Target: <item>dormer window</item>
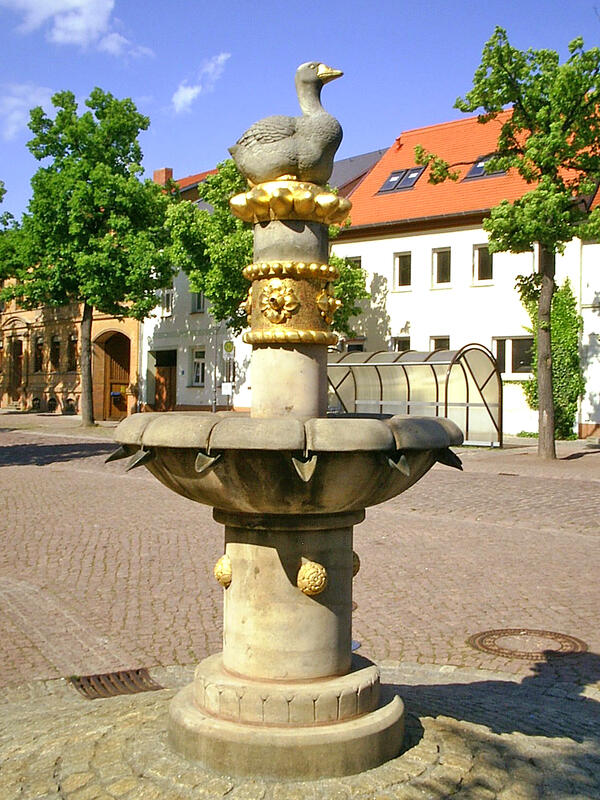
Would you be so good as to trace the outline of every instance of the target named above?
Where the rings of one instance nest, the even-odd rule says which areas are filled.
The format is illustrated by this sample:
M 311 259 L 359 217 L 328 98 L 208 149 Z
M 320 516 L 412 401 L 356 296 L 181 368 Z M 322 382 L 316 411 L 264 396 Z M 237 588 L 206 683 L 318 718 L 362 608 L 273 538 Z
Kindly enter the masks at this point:
M 488 154 L 477 159 L 465 177 L 465 180 L 470 179 L 486 177 L 494 177 L 506 174 L 505 170 L 497 170 L 493 172 L 487 172 L 485 167 L 486 163 L 492 159 L 496 154 Z
M 424 167 L 413 167 L 409 169 L 397 170 L 392 172 L 380 189 L 378 193 L 385 193 L 409 189 L 413 187 L 425 169 Z

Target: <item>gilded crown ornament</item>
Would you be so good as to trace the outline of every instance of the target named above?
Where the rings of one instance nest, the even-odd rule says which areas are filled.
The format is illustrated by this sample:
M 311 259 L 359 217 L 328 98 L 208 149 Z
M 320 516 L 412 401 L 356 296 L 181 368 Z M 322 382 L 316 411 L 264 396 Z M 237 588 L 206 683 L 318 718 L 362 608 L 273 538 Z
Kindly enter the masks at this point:
M 323 592 L 327 586 L 328 580 L 327 572 L 325 567 L 317 562 L 307 560 L 300 568 L 297 575 L 297 586 L 303 593 L 309 596 L 315 596 Z
M 230 557 L 226 554 L 225 554 L 219 558 L 214 567 L 213 572 L 216 579 L 223 588 L 228 588 L 232 580 L 232 566 Z
M 262 291 L 260 299 L 260 307 L 262 312 L 269 322 L 276 324 L 281 323 L 289 319 L 298 312 L 300 305 L 298 298 L 291 287 L 286 285 L 279 278 L 273 278 Z

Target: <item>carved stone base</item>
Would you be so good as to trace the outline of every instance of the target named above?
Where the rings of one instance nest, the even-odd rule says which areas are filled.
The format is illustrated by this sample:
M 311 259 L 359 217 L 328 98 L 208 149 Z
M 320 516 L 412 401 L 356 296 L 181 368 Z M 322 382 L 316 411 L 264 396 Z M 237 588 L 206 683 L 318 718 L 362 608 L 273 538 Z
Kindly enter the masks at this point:
M 216 654 L 202 661 L 196 669 L 193 692 L 194 703 L 199 710 L 210 716 L 245 724 L 274 725 L 288 727 L 313 725 L 340 722 L 372 712 L 378 708 L 380 693 L 379 670 L 372 662 L 360 656 L 353 655 L 351 671 L 345 675 L 314 681 L 262 681 L 228 673 L 223 667 L 221 654 Z
M 404 706 L 399 697 L 390 695 L 383 685 L 379 707 L 374 710 L 339 722 L 304 725 L 248 724 L 212 716 L 197 706 L 194 700 L 195 684 L 190 684 L 176 695 L 170 706 L 169 737 L 171 746 L 184 757 L 198 761 L 206 768 L 228 775 L 307 780 L 325 777 L 339 777 L 372 769 L 397 756 L 401 752 L 404 730 Z M 274 689 L 272 685 L 264 684 L 266 694 Z M 319 686 L 317 693 L 324 690 Z

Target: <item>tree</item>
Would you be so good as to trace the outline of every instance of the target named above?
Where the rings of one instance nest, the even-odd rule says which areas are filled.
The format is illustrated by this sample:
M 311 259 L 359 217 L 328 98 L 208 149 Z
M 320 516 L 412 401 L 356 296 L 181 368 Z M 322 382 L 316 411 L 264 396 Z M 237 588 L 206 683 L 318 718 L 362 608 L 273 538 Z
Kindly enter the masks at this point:
M 479 121 L 485 125 L 509 106 L 511 113 L 502 121 L 495 154 L 486 164 L 486 172 L 514 169 L 533 188 L 513 203 L 504 201 L 490 211 L 482 226 L 489 233 L 490 251 L 523 252 L 537 247 L 539 251 L 538 265 L 539 297 L 537 319 L 539 426 L 538 454 L 546 458 L 556 458 L 554 438 L 555 422 L 552 389 L 551 321 L 550 311 L 555 287 L 555 257 L 574 236 L 597 238 L 600 233 L 600 209 L 590 210 L 591 202 L 600 184 L 600 48 L 584 50 L 581 37 L 569 43 L 569 57 L 561 65 L 558 53 L 551 50 L 518 50 L 510 45 L 505 29 L 498 27 L 483 49 L 481 64 L 475 71 L 472 89 L 455 103 L 456 108 L 469 113 L 480 111 Z M 430 180 L 434 183 L 458 177 L 452 165 L 417 147 L 417 161 L 431 166 Z
M 55 94 L 51 101 L 57 110 L 54 119 L 48 118 L 40 106 L 31 110 L 29 126 L 34 135 L 27 147 L 37 160 L 47 162 L 32 177 L 32 195 L 19 232 L 17 262 L 10 271 L 15 281 L 1 291 L 4 299 L 16 298 L 23 307 L 76 303 L 82 306 L 80 365 L 82 386 L 81 403 L 82 425 L 93 425 L 91 358 L 91 329 L 94 310 L 116 315 L 143 319 L 156 304 L 156 290 L 170 284 L 172 272 L 169 250 L 170 237 L 164 224 L 167 208 L 173 200 L 172 194 L 150 181 L 140 182 L 142 153 L 138 141 L 138 134 L 149 127 L 149 119 L 139 113 L 131 99 L 120 100 L 96 87 L 85 104 L 89 110 L 79 115 L 74 95 L 67 91 Z
M 203 291 L 211 304 L 211 312 L 217 320 L 223 320 L 237 334 L 247 325 L 245 314 L 239 311 L 239 306 L 246 297 L 249 285 L 242 273 L 243 268 L 252 262 L 253 238 L 251 225 L 233 216 L 229 208 L 229 197 L 247 190 L 246 182 L 233 161 L 229 159 L 218 164 L 217 174 L 208 176 L 199 189 L 200 197 L 211 206 L 213 210 L 199 209 L 189 202 L 183 201 L 171 207 L 168 212 L 168 223 L 173 239 L 172 251 L 173 261 L 188 274 L 192 291 Z M 334 330 L 351 335 L 350 318 L 362 312 L 356 301 L 368 297 L 365 287 L 365 272 L 350 262 L 332 255 L 329 260 L 340 270 L 340 277 L 334 285 L 334 293 L 342 302 L 333 319 Z M 329 237 L 337 235 L 338 229 L 331 225 Z
M 579 341 L 583 326 L 582 318 L 577 312 L 577 304 L 568 278 L 563 285 L 556 289 L 552 299 L 551 316 L 552 388 L 556 438 L 572 438 L 577 409 L 577 402 L 583 393 L 585 385 L 582 373 L 579 352 Z M 536 325 L 539 296 L 539 291 L 534 281 L 522 281 L 519 286 L 522 301 L 532 320 L 534 337 L 533 359 L 534 369 L 537 363 L 537 334 Z M 523 385 L 529 407 L 538 409 L 538 383 L 535 377 Z

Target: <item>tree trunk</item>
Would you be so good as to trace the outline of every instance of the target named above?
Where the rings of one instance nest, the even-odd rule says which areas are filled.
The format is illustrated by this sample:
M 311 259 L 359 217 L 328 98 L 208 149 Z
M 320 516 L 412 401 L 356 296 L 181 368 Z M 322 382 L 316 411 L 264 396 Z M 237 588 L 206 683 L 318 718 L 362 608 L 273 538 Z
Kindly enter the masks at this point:
M 93 411 L 92 359 L 92 346 L 91 337 L 93 308 L 84 302 L 81 324 L 81 347 L 80 356 L 81 378 L 81 422 L 82 426 L 93 426 L 95 423 Z
M 541 276 L 541 286 L 538 309 L 537 370 L 539 414 L 539 425 L 538 456 L 547 459 L 556 459 L 554 409 L 552 383 L 551 326 L 551 307 L 552 299 L 555 289 L 555 252 L 540 245 L 539 260 L 539 272 Z

